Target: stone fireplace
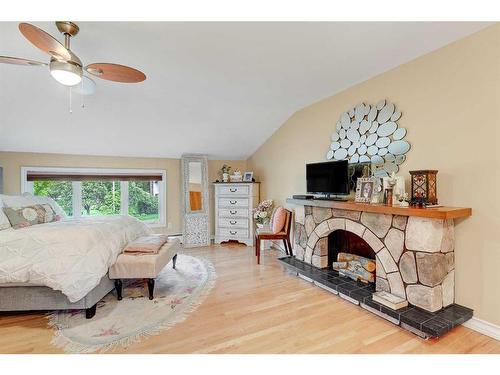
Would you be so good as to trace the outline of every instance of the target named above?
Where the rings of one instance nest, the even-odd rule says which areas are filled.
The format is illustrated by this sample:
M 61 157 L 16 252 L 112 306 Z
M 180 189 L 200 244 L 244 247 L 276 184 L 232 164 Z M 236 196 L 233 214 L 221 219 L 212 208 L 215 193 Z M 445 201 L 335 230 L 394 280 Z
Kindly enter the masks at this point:
M 435 312 L 454 303 L 454 225 L 452 219 L 441 219 L 413 216 L 405 216 L 314 206 L 297 205 L 295 209 L 295 229 L 294 252 L 297 259 L 319 268 L 330 268 L 336 252 L 341 251 L 376 259 L 376 291 L 383 290 L 407 299 L 410 304 L 431 312 Z

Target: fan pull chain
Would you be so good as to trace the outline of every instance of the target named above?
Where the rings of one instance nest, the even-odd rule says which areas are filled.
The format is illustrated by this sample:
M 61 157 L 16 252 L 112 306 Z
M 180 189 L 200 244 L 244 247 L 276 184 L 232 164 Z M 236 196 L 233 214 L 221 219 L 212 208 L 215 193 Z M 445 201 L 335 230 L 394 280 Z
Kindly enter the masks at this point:
M 81 108 L 83 109 L 85 108 L 84 101 L 84 96 L 86 96 L 82 93 L 84 93 L 84 80 L 82 77 L 81 84 Z
M 69 87 L 69 112 L 71 115 L 72 111 L 72 89 L 73 88 Z

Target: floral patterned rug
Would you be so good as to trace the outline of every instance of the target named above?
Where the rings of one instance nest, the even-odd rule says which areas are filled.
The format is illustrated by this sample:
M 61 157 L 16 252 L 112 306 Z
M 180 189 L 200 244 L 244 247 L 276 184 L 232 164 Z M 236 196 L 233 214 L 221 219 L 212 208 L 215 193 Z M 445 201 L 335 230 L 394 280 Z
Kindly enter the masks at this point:
M 216 275 L 213 265 L 207 260 L 179 253 L 175 271 L 170 263 L 164 268 L 155 281 L 155 297 L 153 301 L 148 299 L 146 280 L 131 280 L 123 283 L 123 299 L 118 301 L 114 292 L 109 294 L 98 303 L 96 315 L 91 319 L 85 319 L 85 313 L 81 311 L 56 312 L 49 314 L 49 323 L 54 329 L 54 337 L 51 343 L 70 353 L 87 353 L 110 350 L 118 346 L 124 347 L 169 328 L 182 321 L 201 304 L 215 283 Z

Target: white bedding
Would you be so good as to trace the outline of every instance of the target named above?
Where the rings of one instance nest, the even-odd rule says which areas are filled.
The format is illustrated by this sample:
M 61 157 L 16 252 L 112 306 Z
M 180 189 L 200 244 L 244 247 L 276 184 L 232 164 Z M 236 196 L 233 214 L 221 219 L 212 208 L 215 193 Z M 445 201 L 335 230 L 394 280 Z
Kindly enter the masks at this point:
M 107 216 L 70 219 L 18 229 L 8 229 L 0 231 L 0 283 L 26 282 L 34 284 L 47 286 L 55 290 L 59 290 L 68 297 L 70 302 L 76 302 L 85 296 L 97 285 L 121 252 L 127 243 L 143 235 L 151 234 L 151 229 L 135 218 L 128 216 Z

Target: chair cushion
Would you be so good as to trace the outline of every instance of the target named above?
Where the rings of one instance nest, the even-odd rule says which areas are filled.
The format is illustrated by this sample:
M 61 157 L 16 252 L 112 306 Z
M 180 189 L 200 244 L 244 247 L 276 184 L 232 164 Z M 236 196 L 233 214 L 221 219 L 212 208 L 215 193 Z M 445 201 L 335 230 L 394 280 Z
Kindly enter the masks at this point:
M 145 278 L 155 278 L 159 273 L 172 259 L 179 251 L 179 240 L 175 239 L 165 243 L 157 254 L 145 255 L 140 256 L 122 253 L 118 257 L 116 262 L 109 270 L 109 279 L 122 279 Z
M 271 229 L 274 234 L 276 234 L 282 231 L 283 231 L 285 224 L 287 212 L 286 211 L 283 207 L 278 207 L 275 212 L 272 221 L 271 225 Z
M 256 231 L 257 235 L 285 235 L 285 232 L 283 231 L 277 233 L 273 233 L 273 231 L 268 227 L 264 228 L 257 228 Z

